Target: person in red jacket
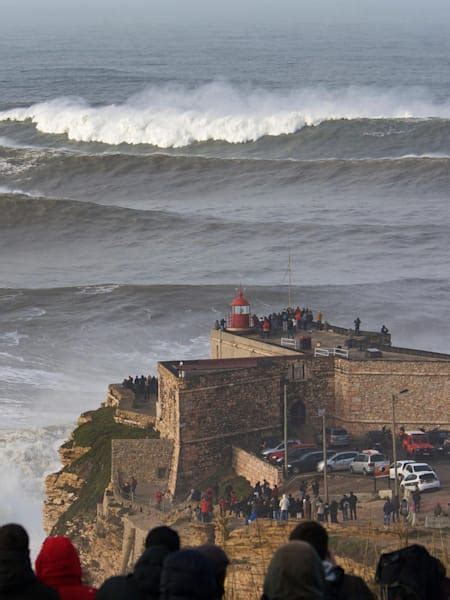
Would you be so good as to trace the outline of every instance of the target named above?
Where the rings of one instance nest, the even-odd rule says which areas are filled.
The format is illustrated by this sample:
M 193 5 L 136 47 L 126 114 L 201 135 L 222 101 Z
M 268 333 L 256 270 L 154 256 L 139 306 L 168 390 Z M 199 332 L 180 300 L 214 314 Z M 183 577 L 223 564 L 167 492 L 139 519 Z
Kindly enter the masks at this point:
M 96 592 L 95 588 L 82 584 L 82 571 L 79 557 L 77 552 L 70 539 L 64 536 L 47 537 L 36 559 L 35 566 L 35 570 L 38 580 L 58 591 L 61 600 L 91 600 L 95 599 Z

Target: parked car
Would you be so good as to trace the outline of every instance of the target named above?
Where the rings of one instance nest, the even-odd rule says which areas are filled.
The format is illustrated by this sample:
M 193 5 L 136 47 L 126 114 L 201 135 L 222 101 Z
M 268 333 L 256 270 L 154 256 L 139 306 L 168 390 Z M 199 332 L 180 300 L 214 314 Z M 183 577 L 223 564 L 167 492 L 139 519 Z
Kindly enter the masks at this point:
M 397 476 L 400 481 L 404 476 L 404 470 L 406 466 L 406 465 L 414 463 L 416 461 L 410 460 L 399 460 L 401 461 L 397 461 Z M 395 479 L 395 467 L 393 462 L 390 466 L 389 475 L 390 479 Z
M 428 432 L 429 441 L 433 445 L 434 449 L 437 454 L 442 455 L 450 456 L 450 431 L 446 430 L 435 429 Z
M 288 449 L 288 461 L 290 462 L 299 458 L 304 454 L 309 453 L 315 451 L 320 451 L 320 449 L 312 444 L 307 446 L 306 444 L 302 446 L 295 448 L 291 450 Z M 284 458 L 284 451 L 283 454 L 280 458 L 276 459 L 276 464 L 281 467 L 284 466 L 285 456 Z
M 346 452 L 342 452 L 336 453 L 327 460 L 327 470 L 331 472 L 332 471 L 342 471 L 349 470 L 351 464 L 358 454 L 358 451 L 350 451 Z M 317 466 L 317 472 L 323 472 L 324 468 L 324 462 L 322 459 Z
M 432 456 L 434 453 L 434 448 L 429 439 L 428 434 L 420 430 L 415 431 L 405 431 L 402 435 L 402 445 L 408 456 L 408 457 L 415 458 L 419 456 Z
M 434 472 L 423 472 L 421 473 L 408 474 L 403 480 L 400 485 L 404 488 L 410 490 L 415 490 L 417 486 L 420 492 L 429 490 L 438 489 L 442 486 L 437 476 Z
M 288 442 L 288 458 L 291 451 L 299 449 L 305 449 L 311 451 L 316 448 L 314 444 L 305 443 L 291 444 L 290 446 Z M 284 459 L 285 452 L 284 443 L 282 449 L 280 449 L 270 453 L 266 458 L 271 462 L 277 462 L 280 458 Z
M 339 428 L 326 428 L 326 434 L 327 444 L 330 446 L 348 446 L 351 441 L 351 437 L 345 428 Z M 323 443 L 323 438 L 322 434 L 318 434 L 318 439 L 319 443 Z
M 380 468 L 384 466 L 388 467 L 389 463 L 384 455 L 376 451 L 371 451 L 373 452 L 369 454 L 366 450 L 357 455 L 350 465 L 349 472 L 356 473 L 361 473 L 366 476 L 374 473 L 376 466 Z
M 305 453 L 297 459 L 292 461 L 289 460 L 288 468 L 289 472 L 291 472 L 295 474 L 308 472 L 315 471 L 319 462 L 324 459 L 323 451 L 315 451 L 313 452 Z M 334 451 L 327 451 L 327 459 L 334 455 Z
M 280 442 L 272 447 L 264 449 L 261 453 L 264 458 L 267 458 L 272 454 L 280 451 L 284 453 L 284 441 L 280 441 Z M 297 440 L 287 440 L 288 448 L 292 448 L 297 447 L 301 445 L 301 441 L 296 439 Z
M 415 474 L 425 472 L 434 472 L 434 470 L 429 464 L 425 463 L 422 463 L 414 462 L 409 464 L 404 467 L 404 472 L 403 477 L 405 477 L 410 474 Z

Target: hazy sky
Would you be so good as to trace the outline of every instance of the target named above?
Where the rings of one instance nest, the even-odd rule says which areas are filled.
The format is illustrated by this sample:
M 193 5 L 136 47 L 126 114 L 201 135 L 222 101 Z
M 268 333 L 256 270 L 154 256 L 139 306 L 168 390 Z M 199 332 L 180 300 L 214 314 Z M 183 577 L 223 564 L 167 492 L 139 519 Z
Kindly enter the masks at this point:
M 245 24 L 257 23 L 287 23 L 307 21 L 346 22 L 378 22 L 435 23 L 441 25 L 450 25 L 450 0 L 356 0 L 225 0 L 221 2 L 217 0 L 0 0 L 0 4 L 3 26 L 9 27 L 21 24 L 38 25 L 56 23 L 69 25 L 109 23 L 149 23 L 157 21 L 168 21 L 187 25 L 211 22 L 241 22 Z

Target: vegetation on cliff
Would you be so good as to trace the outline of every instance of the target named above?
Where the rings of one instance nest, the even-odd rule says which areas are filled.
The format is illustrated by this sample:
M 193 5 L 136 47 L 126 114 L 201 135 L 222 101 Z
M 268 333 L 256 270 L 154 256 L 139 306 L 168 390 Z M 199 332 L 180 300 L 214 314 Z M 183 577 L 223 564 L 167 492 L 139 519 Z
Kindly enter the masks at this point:
M 63 452 L 77 447 L 90 448 L 87 452 L 63 468 L 62 472 L 75 473 L 85 481 L 84 485 L 78 490 L 76 499 L 60 517 L 52 531 L 52 535 L 65 533 L 67 522 L 72 520 L 79 516 L 87 518 L 95 514 L 97 504 L 101 499 L 111 477 L 111 439 L 134 439 L 154 437 L 159 437 L 153 429 L 140 429 L 117 423 L 113 420 L 115 409 L 110 407 L 106 407 L 84 414 L 84 422 L 75 429 L 70 440 L 61 447 Z

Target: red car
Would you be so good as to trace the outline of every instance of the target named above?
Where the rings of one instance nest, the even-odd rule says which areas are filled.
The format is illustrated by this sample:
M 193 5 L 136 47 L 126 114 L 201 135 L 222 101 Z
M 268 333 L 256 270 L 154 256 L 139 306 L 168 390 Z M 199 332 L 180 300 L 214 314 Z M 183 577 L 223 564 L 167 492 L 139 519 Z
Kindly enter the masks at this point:
M 268 452 L 265 456 L 269 461 L 274 462 L 281 458 L 284 458 L 285 450 L 284 445 L 284 441 L 275 448 Z M 288 440 L 288 451 L 298 448 L 310 448 L 308 447 L 315 448 L 314 444 L 303 443 L 299 440 Z
M 424 432 L 419 430 L 417 431 L 407 431 L 402 434 L 402 444 L 408 456 L 412 458 L 422 456 L 430 456 L 434 454 L 434 446 L 430 442 L 428 435 Z

